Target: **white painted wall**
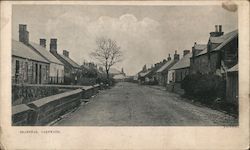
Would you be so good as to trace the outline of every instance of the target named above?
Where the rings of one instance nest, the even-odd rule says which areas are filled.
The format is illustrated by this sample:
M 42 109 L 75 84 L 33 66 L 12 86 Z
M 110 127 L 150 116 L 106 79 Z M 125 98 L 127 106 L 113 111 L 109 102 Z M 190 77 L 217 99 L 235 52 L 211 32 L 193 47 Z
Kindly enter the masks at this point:
M 52 79 L 50 79 L 51 81 L 49 82 L 54 83 L 58 80 L 56 80 L 57 76 L 58 73 L 58 79 L 59 77 L 58 82 L 61 83 L 62 83 L 64 78 L 64 66 L 59 64 L 54 63 L 50 63 L 50 68 L 49 77 Z
M 174 82 L 174 78 L 173 74 L 175 73 L 175 70 L 169 70 L 168 73 L 168 77 L 167 84 L 171 83 L 169 82 Z

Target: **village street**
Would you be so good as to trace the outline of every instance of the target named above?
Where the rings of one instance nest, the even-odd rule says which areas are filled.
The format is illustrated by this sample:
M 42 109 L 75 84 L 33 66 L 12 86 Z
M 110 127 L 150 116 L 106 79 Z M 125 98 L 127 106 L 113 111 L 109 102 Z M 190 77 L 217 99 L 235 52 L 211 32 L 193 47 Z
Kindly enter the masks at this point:
M 208 108 L 201 106 L 197 106 L 185 101 L 179 96 L 176 94 L 167 92 L 163 89 L 130 83 L 125 82 L 121 82 L 114 87 L 110 89 L 102 91 L 95 97 L 90 99 L 90 102 L 81 106 L 76 111 L 65 116 L 62 120 L 58 121 L 55 125 L 60 126 L 66 126 L 70 125 L 74 126 L 81 125 L 89 126 L 87 125 L 96 126 L 112 126 L 116 125 L 123 126 L 150 126 L 181 125 L 179 126 L 188 125 L 233 125 L 237 122 L 234 118 L 221 112 Z

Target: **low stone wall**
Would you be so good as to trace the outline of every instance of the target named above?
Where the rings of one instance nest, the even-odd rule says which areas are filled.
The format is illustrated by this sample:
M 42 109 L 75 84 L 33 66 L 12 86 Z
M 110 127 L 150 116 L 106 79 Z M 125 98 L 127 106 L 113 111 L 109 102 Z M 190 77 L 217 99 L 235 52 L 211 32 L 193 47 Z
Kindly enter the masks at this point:
M 95 94 L 93 94 L 94 92 L 94 90 L 92 86 L 84 86 L 86 87 L 82 88 L 83 92 L 82 97 L 84 99 L 88 99 Z
M 89 88 L 95 87 L 97 86 L 99 91 L 100 87 L 100 85 L 98 84 L 91 86 L 72 85 L 61 85 L 41 84 L 13 84 L 12 87 L 12 104 L 13 106 L 21 104 L 26 104 L 33 101 L 46 97 L 57 94 L 69 91 L 71 90 Z
M 33 117 L 30 115 L 34 114 L 34 110 L 29 107 L 28 106 L 24 104 L 19 104 L 21 105 L 13 106 L 12 109 L 12 122 L 13 124 L 11 125 L 18 126 L 27 125 L 31 125 L 32 123 L 32 121 L 30 119 Z
M 166 85 L 166 89 L 167 91 L 176 93 L 182 95 L 186 92 L 181 88 L 181 84 L 179 83 L 171 83 Z
M 76 89 L 78 90 L 75 90 L 59 94 L 51 96 L 34 101 L 28 104 L 29 107 L 33 108 L 36 112 L 37 116 L 36 117 L 35 125 L 43 125 L 48 123 L 54 120 L 67 112 L 80 105 L 80 102 L 82 91 L 81 89 Z
M 32 101 L 45 97 L 56 94 L 60 93 L 59 89 L 58 87 L 48 86 L 32 84 L 13 84 L 12 87 L 12 105 L 26 104 Z
M 102 88 L 101 87 L 99 84 L 97 84 L 93 86 L 86 86 L 82 87 L 82 89 L 84 94 L 83 94 L 82 98 L 87 99 L 88 99 L 92 96 L 97 94 L 99 90 L 104 89 Z
M 12 107 L 12 125 L 45 125 L 54 120 L 58 118 L 62 115 L 68 112 L 77 107 L 81 104 L 81 99 L 88 98 L 98 93 L 98 92 L 101 88 L 99 84 L 92 86 L 78 86 L 77 85 L 78 89 L 73 90 L 58 94 L 39 99 L 35 101 L 30 102 L 26 104 L 22 104 L 18 105 Z

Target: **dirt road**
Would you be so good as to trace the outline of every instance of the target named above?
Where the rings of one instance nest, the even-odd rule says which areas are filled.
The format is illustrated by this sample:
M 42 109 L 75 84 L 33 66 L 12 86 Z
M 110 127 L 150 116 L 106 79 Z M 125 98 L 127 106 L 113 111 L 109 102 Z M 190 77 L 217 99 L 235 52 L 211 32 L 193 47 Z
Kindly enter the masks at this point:
M 165 91 L 162 89 L 155 88 L 148 86 L 141 85 L 130 83 L 122 82 L 110 89 L 101 91 L 97 96 L 90 99 L 90 102 L 81 106 L 74 112 L 69 114 L 54 125 L 61 126 L 98 126 L 200 126 L 233 125 L 237 124 L 237 120 L 230 116 L 221 112 L 202 106 L 197 106 L 183 100 L 179 95 Z

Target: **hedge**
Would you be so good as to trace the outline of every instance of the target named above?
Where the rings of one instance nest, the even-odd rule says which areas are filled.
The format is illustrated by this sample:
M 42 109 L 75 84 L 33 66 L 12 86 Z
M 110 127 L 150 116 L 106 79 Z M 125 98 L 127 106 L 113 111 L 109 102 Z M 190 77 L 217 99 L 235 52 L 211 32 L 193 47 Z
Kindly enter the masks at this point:
M 226 84 L 225 80 L 221 77 L 217 75 L 209 74 L 204 75 L 198 74 L 193 74 L 185 77 L 181 84 L 181 86 L 184 90 L 185 91 L 185 95 L 188 96 L 195 98 L 198 100 L 203 102 L 204 103 L 211 104 L 217 99 L 224 99 L 225 97 L 225 84 Z

